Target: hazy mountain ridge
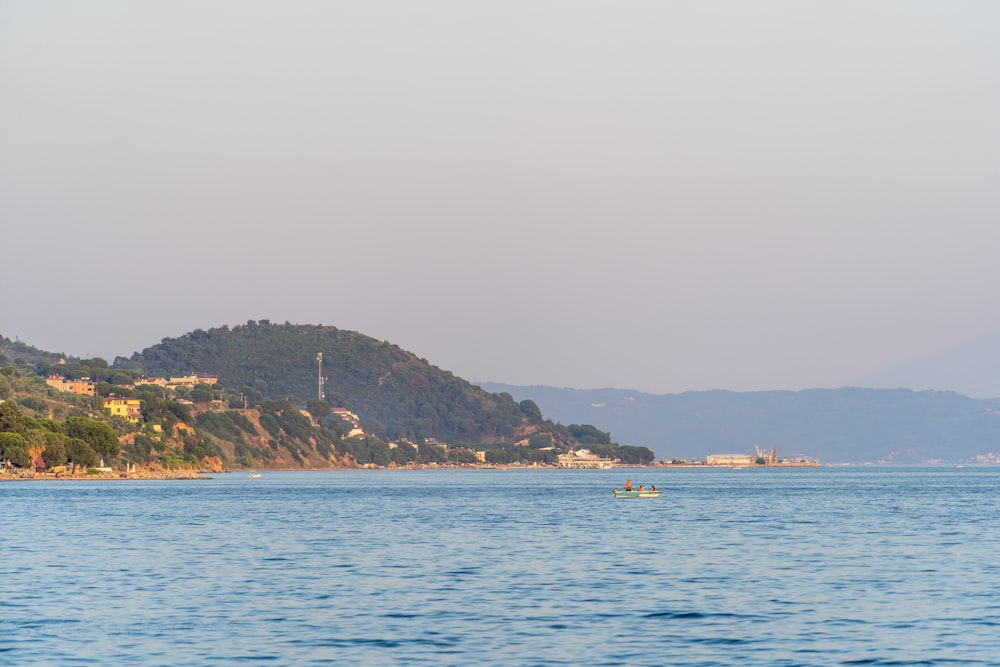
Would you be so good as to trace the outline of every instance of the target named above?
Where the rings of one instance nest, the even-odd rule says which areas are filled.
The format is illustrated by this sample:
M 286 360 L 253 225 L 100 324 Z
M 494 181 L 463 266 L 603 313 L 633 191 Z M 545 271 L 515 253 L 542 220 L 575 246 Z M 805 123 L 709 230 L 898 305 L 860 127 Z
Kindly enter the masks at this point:
M 484 382 L 479 385 L 490 391 L 506 391 L 516 399 L 529 394 L 547 416 L 558 421 L 593 423 L 612 431 L 621 443 L 641 442 L 662 458 L 699 459 L 710 453 L 741 453 L 751 450 L 756 443 L 763 448 L 777 447 L 780 454 L 790 457 L 804 455 L 828 463 L 889 462 L 893 463 L 968 462 L 1000 459 L 1000 399 L 974 399 L 952 392 L 853 388 L 750 392 L 710 391 L 660 395 L 620 389 L 595 389 L 583 390 L 538 386 L 521 386 Z
M 995 333 L 960 345 L 926 355 L 867 374 L 853 381 L 851 385 L 878 388 L 891 388 L 904 387 L 917 390 L 946 388 L 972 398 L 991 398 L 1000 397 L 1000 333 Z

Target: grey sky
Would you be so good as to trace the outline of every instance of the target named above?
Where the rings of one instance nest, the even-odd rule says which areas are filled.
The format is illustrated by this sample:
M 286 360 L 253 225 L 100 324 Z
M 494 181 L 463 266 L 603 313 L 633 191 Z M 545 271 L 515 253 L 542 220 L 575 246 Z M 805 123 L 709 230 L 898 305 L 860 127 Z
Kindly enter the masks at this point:
M 1000 331 L 1000 308 L 995 307 L 1000 239 L 1000 3 L 988 1 L 738 2 L 487 2 L 21 1 L 0 1 L 0 333 L 53 351 L 112 359 L 187 331 L 254 319 L 329 324 L 392 341 L 467 379 L 580 387 L 616 386 L 656 392 L 717 388 L 737 390 L 837 386 L 869 372 Z

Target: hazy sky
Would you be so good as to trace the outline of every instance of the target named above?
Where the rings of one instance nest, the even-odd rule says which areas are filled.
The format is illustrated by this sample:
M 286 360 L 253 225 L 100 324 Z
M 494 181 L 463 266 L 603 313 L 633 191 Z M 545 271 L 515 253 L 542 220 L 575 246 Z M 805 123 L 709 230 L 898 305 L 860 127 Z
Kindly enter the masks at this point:
M 742 390 L 839 386 L 878 369 L 1000 331 L 1000 2 L 986 1 L 558 1 L 104 1 L 0 0 L 0 333 L 47 350 L 112 359 L 192 330 L 259 319 L 334 325 L 390 341 L 470 380 L 582 387 L 612 386 L 658 392 L 719 388 Z

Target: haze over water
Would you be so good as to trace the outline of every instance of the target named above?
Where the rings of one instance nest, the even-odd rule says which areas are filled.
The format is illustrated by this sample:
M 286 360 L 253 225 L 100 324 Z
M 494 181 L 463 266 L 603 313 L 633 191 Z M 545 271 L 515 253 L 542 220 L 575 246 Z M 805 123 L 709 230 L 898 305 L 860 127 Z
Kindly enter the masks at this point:
M 259 480 L 235 473 L 200 482 L 77 482 L 0 484 L 6 520 L 0 580 L 0 662 L 21 665 L 228 665 L 241 664 L 484 665 L 816 665 L 995 664 L 1000 653 L 1000 505 L 996 502 L 1000 470 L 993 468 L 823 468 L 788 470 L 430 471 L 265 472 Z M 614 500 L 610 490 L 628 478 L 665 489 L 659 500 Z

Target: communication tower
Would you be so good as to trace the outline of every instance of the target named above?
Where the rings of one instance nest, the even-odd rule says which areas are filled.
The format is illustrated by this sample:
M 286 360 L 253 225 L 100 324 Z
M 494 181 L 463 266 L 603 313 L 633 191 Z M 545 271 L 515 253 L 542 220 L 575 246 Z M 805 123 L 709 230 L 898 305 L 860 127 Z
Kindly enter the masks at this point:
M 324 389 L 324 383 L 325 379 L 322 373 L 322 362 L 323 356 L 321 352 L 319 352 L 316 357 L 318 369 L 318 397 L 321 401 L 325 398 Z

